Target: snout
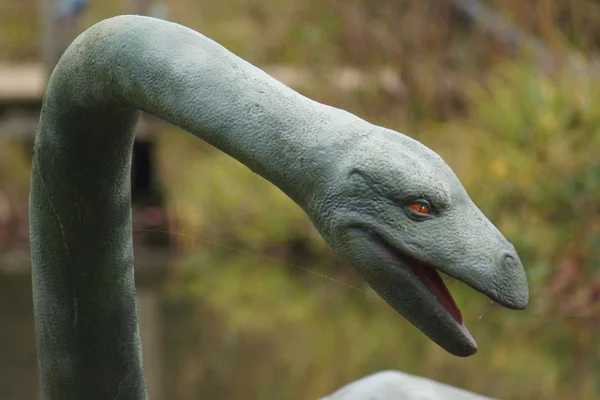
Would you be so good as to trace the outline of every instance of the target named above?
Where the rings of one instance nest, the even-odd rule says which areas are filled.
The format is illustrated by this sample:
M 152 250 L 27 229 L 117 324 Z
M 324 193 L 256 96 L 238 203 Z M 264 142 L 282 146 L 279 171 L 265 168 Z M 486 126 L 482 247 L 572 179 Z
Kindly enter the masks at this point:
M 492 281 L 495 287 L 490 289 L 489 296 L 500 304 L 510 309 L 521 310 L 527 306 L 529 298 L 529 293 L 527 280 L 523 266 L 514 248 L 507 250 L 501 250 L 496 257 L 496 266 Z
M 469 217 L 465 217 L 465 213 L 457 213 L 453 216 L 451 225 L 453 234 L 446 236 L 445 245 L 440 251 L 439 260 L 436 264 L 441 271 L 465 283 L 506 308 L 517 310 L 522 310 L 527 306 L 529 299 L 529 293 L 528 282 L 524 267 L 515 248 L 479 209 L 471 202 L 466 213 Z

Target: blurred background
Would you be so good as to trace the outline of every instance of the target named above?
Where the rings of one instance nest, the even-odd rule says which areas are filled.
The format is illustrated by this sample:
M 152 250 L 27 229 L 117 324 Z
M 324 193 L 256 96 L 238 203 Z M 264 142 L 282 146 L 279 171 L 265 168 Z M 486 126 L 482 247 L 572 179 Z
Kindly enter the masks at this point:
M 354 113 L 374 123 L 407 133 L 442 155 L 461 179 L 474 201 L 517 248 L 530 278 L 531 304 L 525 312 L 507 311 L 458 282 L 448 283 L 480 350 L 475 356 L 463 360 L 447 354 L 389 308 L 324 243 L 300 209 L 275 188 L 232 159 L 169 124 L 145 115 L 139 127 L 132 176 L 139 309 L 149 390 L 153 399 L 316 399 L 359 377 L 384 369 L 400 369 L 501 399 L 600 399 L 600 83 L 600 3 L 596 0 L 162 0 L 0 0 L 0 400 L 30 400 L 38 394 L 29 269 L 27 213 L 31 148 L 48 73 L 73 37 L 101 19 L 124 13 L 144 14 L 173 21 L 200 31 L 307 96 Z

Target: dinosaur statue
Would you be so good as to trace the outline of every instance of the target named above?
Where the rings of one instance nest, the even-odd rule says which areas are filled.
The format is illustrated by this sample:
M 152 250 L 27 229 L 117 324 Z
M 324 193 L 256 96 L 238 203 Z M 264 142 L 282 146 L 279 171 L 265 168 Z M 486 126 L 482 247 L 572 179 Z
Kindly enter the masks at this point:
M 420 143 L 400 133 L 371 124 L 347 112 L 318 103 L 300 95 L 201 34 L 177 24 L 140 16 L 120 16 L 100 22 L 79 36 L 66 51 L 53 72 L 48 85 L 34 147 L 30 202 L 30 236 L 38 361 L 43 399 L 147 399 L 137 322 L 131 230 L 130 173 L 132 146 L 140 109 L 178 125 L 245 164 L 248 168 L 276 185 L 304 210 L 329 245 L 347 262 L 357 269 L 379 295 L 437 344 L 456 356 L 474 355 L 478 346 L 463 324 L 460 312 L 437 271 L 454 277 L 510 309 L 523 309 L 528 301 L 527 279 L 515 249 L 473 203 L 456 176 L 438 155 Z

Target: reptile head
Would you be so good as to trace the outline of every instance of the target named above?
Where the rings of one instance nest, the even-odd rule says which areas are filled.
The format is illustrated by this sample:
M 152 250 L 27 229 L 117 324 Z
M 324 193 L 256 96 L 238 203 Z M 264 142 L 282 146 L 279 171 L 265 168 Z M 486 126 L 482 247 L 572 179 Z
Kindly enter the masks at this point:
M 477 344 L 463 324 L 461 313 L 439 275 L 441 272 L 465 283 L 503 306 L 513 309 L 523 309 L 528 303 L 528 289 L 526 276 L 520 260 L 514 248 L 474 204 L 458 179 L 441 157 L 419 142 L 393 131 L 378 127 L 374 134 L 349 146 L 344 154 L 336 159 L 333 173 L 319 202 L 316 225 L 331 246 L 344 260 L 357 269 L 375 291 L 395 309 L 436 343 L 454 355 L 467 357 L 477 351 Z

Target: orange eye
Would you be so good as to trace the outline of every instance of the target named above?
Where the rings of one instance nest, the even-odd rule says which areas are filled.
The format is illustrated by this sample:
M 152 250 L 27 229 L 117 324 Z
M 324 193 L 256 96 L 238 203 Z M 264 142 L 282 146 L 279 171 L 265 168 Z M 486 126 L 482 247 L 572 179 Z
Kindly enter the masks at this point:
M 420 203 L 414 203 L 409 206 L 413 211 L 423 214 L 429 214 L 430 212 L 429 208 L 427 205 Z

